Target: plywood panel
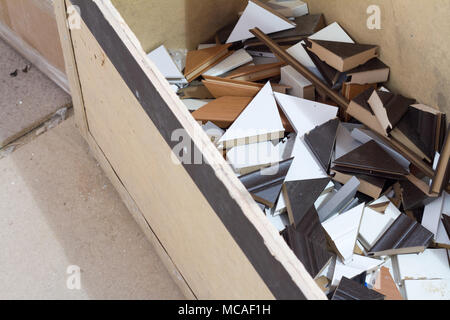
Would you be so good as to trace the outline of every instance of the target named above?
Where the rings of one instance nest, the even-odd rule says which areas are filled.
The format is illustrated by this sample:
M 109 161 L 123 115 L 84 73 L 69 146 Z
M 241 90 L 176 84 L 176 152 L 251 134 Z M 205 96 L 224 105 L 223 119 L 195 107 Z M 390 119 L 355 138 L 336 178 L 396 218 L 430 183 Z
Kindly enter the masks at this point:
M 403 0 L 306 0 L 312 13 L 324 13 L 328 24 L 337 20 L 357 42 L 381 45 L 381 59 L 391 67 L 391 79 L 388 84 L 389 88 L 407 96 L 415 98 L 422 103 L 437 107 L 446 113 L 450 112 L 450 93 L 448 89 L 450 85 L 450 57 L 448 53 L 450 49 L 449 35 L 450 23 L 448 16 L 450 9 L 450 2 L 445 0 L 421 1 Z M 368 30 L 367 25 L 367 20 L 370 16 L 366 13 L 369 5 L 378 5 L 381 10 L 381 30 Z
M 3 12 L 3 14 L 9 22 L 9 27 L 23 40 L 29 45 L 39 52 L 50 64 L 64 72 L 64 64 L 63 55 L 59 39 L 57 27 L 53 11 L 53 1 L 49 0 L 2 0 L 0 7 L 0 19 Z
M 0 0 L 0 22 L 7 26 L 8 27 L 10 27 L 10 21 L 9 16 L 7 10 L 6 4 L 6 0 Z
M 274 298 L 270 292 L 222 224 L 206 200 L 181 166 L 173 164 L 171 157 L 172 152 L 126 85 L 84 25 L 82 30 L 72 32 L 76 55 L 90 130 L 125 186 L 130 192 L 157 236 L 164 245 L 183 275 L 199 298 Z M 239 265 L 239 272 L 232 274 L 226 271 L 235 268 Z
M 89 126 L 89 136 L 93 138 L 130 195 L 188 283 L 198 297 L 294 298 L 325 299 L 324 295 L 269 221 L 264 218 L 256 204 L 205 134 L 170 88 L 167 82 L 149 61 L 131 32 L 109 0 L 96 0 L 95 2 L 73 1 L 81 7 L 82 17 L 90 27 L 90 32 L 84 24 L 82 29 L 72 31 L 76 59 Z M 171 139 L 172 131 L 182 127 L 195 141 L 195 148 L 201 149 L 206 163 L 199 165 L 175 165 L 172 161 L 171 146 L 178 144 Z M 59 16 L 63 19 L 63 12 L 59 10 Z M 71 40 L 63 37 L 63 41 Z
M 143 48 L 146 53 L 164 43 L 169 48 L 187 48 L 194 49 L 199 43 L 207 40 L 214 35 L 217 30 L 226 25 L 237 18 L 237 13 L 245 7 L 246 1 L 244 0 L 168 0 L 135 0 L 131 1 L 127 0 L 112 0 L 113 3 L 127 23 L 141 42 Z

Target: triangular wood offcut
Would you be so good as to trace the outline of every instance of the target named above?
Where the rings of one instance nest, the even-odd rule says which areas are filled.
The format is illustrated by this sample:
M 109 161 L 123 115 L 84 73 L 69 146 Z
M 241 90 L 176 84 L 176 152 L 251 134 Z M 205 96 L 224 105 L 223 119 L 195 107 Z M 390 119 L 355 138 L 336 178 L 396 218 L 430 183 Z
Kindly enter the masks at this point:
M 227 43 L 231 43 L 249 39 L 255 36 L 248 31 L 256 27 L 260 29 L 266 34 L 277 32 L 294 28 L 296 26 L 295 23 L 287 19 L 266 5 L 257 0 L 250 0 L 246 8 L 227 41 Z
M 321 125 L 337 117 L 338 108 L 328 105 L 280 93 L 274 93 L 277 101 L 299 137 L 302 137 L 316 127 Z
M 372 289 L 386 296 L 385 300 L 403 300 L 403 298 L 388 268 L 382 266 L 379 273 L 374 286 Z
M 374 141 L 372 140 L 367 143 L 334 161 L 334 164 L 340 167 L 351 168 L 366 170 L 368 174 L 372 172 L 385 173 L 393 175 L 405 176 L 409 173 L 396 161 L 381 147 Z
M 308 38 L 313 40 L 334 41 L 346 43 L 355 43 L 353 40 L 340 25 L 336 22 L 335 22 L 320 30 Z
M 290 181 L 305 180 L 326 178 L 327 175 L 310 151 L 302 139 L 297 136 L 292 155 L 294 158 L 292 165 L 290 168 L 285 181 Z
M 328 235 L 334 247 L 344 263 L 351 261 L 359 230 L 361 221 L 363 214 L 365 205 L 361 204 L 347 212 L 330 219 L 322 224 Z
M 416 102 L 414 99 L 410 99 L 399 95 L 388 92 L 380 91 L 374 91 L 368 101 L 369 104 L 374 113 L 383 129 L 386 134 L 390 132 L 399 122 L 407 112 L 410 106 Z
M 362 300 L 384 300 L 385 296 L 358 283 L 349 279 L 344 277 L 341 281 L 339 286 L 336 290 L 331 300 L 343 301 Z
M 305 141 L 313 152 L 316 157 L 319 161 L 325 171 L 328 171 L 330 165 L 331 159 L 332 154 L 334 149 L 338 127 L 340 123 L 339 119 L 333 119 L 322 125 L 314 129 L 309 133 L 305 135 Z
M 377 45 L 355 44 L 346 43 L 334 41 L 314 40 L 310 39 L 312 46 L 308 49 L 317 55 L 320 59 L 340 72 L 346 72 L 366 63 L 367 62 L 372 59 L 378 57 L 379 53 L 378 51 L 379 47 Z
M 238 117 L 243 111 L 250 103 L 254 99 L 250 97 L 233 97 L 225 96 L 212 101 L 203 107 L 199 109 L 192 113 L 195 120 L 205 122 L 210 121 L 212 122 L 221 128 L 225 129 L 229 127 Z
M 297 226 L 303 220 L 304 216 L 314 204 L 330 181 L 330 178 L 324 178 L 318 179 L 285 182 L 283 186 L 283 194 L 287 206 L 289 218 L 292 225 Z
M 187 53 L 186 61 L 185 74 L 186 79 L 190 82 L 212 67 L 234 52 L 227 51 L 231 45 L 227 44 L 199 50 L 191 51 Z
M 396 220 L 377 242 L 369 251 L 369 256 L 382 256 L 389 255 L 406 254 L 423 252 L 431 243 L 434 235 L 415 220 L 409 217 L 405 214 L 401 214 Z
M 310 239 L 301 232 L 290 225 L 287 229 L 288 242 L 290 246 L 294 253 L 303 264 L 307 270 L 310 275 L 314 278 L 318 276 L 332 260 L 333 254 L 328 251 L 326 247 L 321 244 L 315 242 Z
M 283 137 L 285 131 L 282 122 L 270 83 L 269 81 L 262 90 L 258 94 L 241 114 L 227 131 L 220 141 L 226 149 L 240 145 L 279 139 Z
M 319 31 L 313 35 L 309 37 L 309 39 L 324 40 L 336 41 L 348 43 L 355 43 L 346 32 L 342 28 L 339 24 L 335 22 L 324 28 Z M 325 82 L 325 80 L 321 73 L 308 53 L 308 50 L 304 48 L 305 41 L 300 41 L 299 43 L 286 50 L 291 55 L 304 66 Z

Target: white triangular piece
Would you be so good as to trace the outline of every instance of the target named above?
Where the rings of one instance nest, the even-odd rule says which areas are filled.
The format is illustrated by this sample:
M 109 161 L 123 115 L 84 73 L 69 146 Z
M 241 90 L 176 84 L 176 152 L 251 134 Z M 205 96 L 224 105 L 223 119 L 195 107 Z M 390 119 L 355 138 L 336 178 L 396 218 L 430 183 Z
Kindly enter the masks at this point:
M 348 43 L 355 43 L 353 40 L 337 22 L 335 22 L 317 32 L 311 36 L 310 35 L 309 39 L 326 41 L 330 41 Z
M 336 140 L 336 143 L 335 158 L 338 159 L 352 151 L 361 146 L 362 144 L 356 140 L 351 136 L 351 132 L 341 124 L 340 124 L 338 128 Z
M 303 140 L 297 137 L 296 141 L 292 155 L 293 155 L 294 159 L 286 177 L 285 181 L 291 181 L 306 180 L 326 178 L 327 176 L 323 169 L 314 156 L 310 151 Z
M 343 277 L 350 279 L 366 271 L 369 272 L 374 270 L 384 262 L 381 260 L 366 257 L 357 255 L 354 255 L 352 261 L 346 264 L 345 264 L 338 258 L 335 265 L 331 284 L 333 287 L 338 286 L 340 282 Z
M 178 68 L 170 55 L 164 45 L 163 45 L 148 54 L 147 56 L 158 68 L 166 79 L 170 82 L 176 82 L 187 83 L 187 82 L 183 75 Z
M 235 171 L 241 174 L 245 174 L 281 161 L 280 156 L 279 145 L 275 146 L 271 141 L 265 141 L 265 142 L 243 145 L 232 148 L 227 152 L 227 159 Z
M 362 204 L 353 209 L 326 221 L 322 225 L 333 242 L 344 263 L 351 261 L 357 238 L 365 206 L 365 204 Z
M 337 117 L 338 109 L 339 108 L 328 105 L 292 96 L 279 93 L 275 93 L 275 96 L 283 111 L 299 137 L 303 137 L 307 133 L 308 133 L 316 127 L 321 125 Z
M 249 55 L 245 49 L 240 49 L 215 66 L 206 71 L 203 75 L 212 76 L 220 76 L 241 66 L 253 61 L 252 55 Z
M 223 135 L 225 131 L 213 123 L 211 122 L 207 122 L 206 124 L 202 126 L 202 127 L 205 132 L 210 138 L 213 143 L 216 143 Z
M 335 22 L 319 31 L 313 35 L 309 37 L 310 39 L 319 40 L 340 42 L 355 43 L 346 32 L 342 28 L 339 24 Z M 286 50 L 291 55 L 305 67 L 307 68 L 323 81 L 325 80 L 315 64 L 312 60 L 307 52 L 303 46 L 306 42 L 302 41 Z
M 292 152 L 292 156 L 294 159 L 286 177 L 285 182 L 292 181 L 327 178 L 327 175 L 322 168 L 303 140 L 295 136 L 295 144 Z M 286 205 L 283 193 L 281 193 L 275 208 L 274 214 L 277 215 L 282 213 L 286 211 Z
M 257 27 L 266 34 L 287 30 L 296 27 L 295 23 L 287 21 L 287 19 L 283 18 L 264 8 L 251 0 L 250 0 L 246 8 L 226 43 L 231 43 L 252 38 L 254 37 L 250 30 Z
M 436 241 L 436 238 L 444 206 L 445 194 L 444 194 L 432 202 L 425 206 L 425 207 L 421 224 L 424 227 L 434 234 L 434 238 Z
M 236 120 L 221 139 L 219 143 L 223 143 L 224 147 L 228 149 L 235 146 L 266 141 L 280 139 L 284 134 L 284 129 L 270 83 L 269 81 L 257 95 Z
M 305 67 L 308 69 L 320 79 L 324 82 L 325 80 L 321 73 L 315 64 L 312 60 L 307 52 L 303 46 L 306 42 L 302 41 L 297 44 L 287 49 L 287 53 L 288 53 L 292 56 Z
M 359 232 L 359 239 L 365 248 L 366 250 L 370 250 L 373 246 L 380 238 L 389 227 L 393 224 L 395 220 L 389 216 L 378 212 L 368 207 L 365 208 Z

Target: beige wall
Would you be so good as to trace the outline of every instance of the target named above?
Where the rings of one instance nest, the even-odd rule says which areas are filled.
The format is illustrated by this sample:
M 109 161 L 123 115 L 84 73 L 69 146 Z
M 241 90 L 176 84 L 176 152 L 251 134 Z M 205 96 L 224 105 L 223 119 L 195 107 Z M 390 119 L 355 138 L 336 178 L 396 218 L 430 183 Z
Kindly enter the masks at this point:
M 324 13 L 328 24 L 337 20 L 357 42 L 372 44 L 377 44 L 381 46 L 381 59 L 391 67 L 391 79 L 388 85 L 390 89 L 414 98 L 421 102 L 441 109 L 450 115 L 450 0 L 307 0 L 311 13 Z M 381 7 L 381 30 L 369 30 L 366 23 L 369 16 L 366 12 L 368 6 L 374 4 Z
M 133 31 L 140 40 L 145 51 L 149 51 L 155 48 L 159 45 L 164 44 L 170 48 L 193 48 L 197 46 L 199 42 L 205 41 L 215 34 L 218 29 L 226 25 L 236 17 L 239 10 L 245 8 L 245 1 L 241 0 L 124 0 L 111 0 Z

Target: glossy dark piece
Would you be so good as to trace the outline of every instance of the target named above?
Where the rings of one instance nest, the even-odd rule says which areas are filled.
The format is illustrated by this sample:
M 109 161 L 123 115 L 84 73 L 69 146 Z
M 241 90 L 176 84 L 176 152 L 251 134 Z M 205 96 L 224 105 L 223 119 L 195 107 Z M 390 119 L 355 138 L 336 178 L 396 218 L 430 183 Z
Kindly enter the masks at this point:
M 424 206 L 432 202 L 435 198 L 430 198 L 417 187 L 409 181 L 405 180 L 400 182 L 402 190 L 402 202 L 404 210 L 413 210 Z
M 315 156 L 319 161 L 325 171 L 328 172 L 336 140 L 337 131 L 340 121 L 339 119 L 333 119 L 322 125 L 314 129 L 309 133 L 305 135 L 305 141 Z
M 387 116 L 393 129 L 395 127 L 407 112 L 410 106 L 411 105 L 416 103 L 416 100 L 414 99 L 407 98 L 401 95 L 396 94 L 389 92 L 381 91 L 377 91 L 373 93 L 378 95 L 386 111 Z
M 342 85 L 342 84 L 345 79 L 345 73 L 342 73 L 330 66 L 319 58 L 315 53 L 307 49 L 311 47 L 311 43 L 307 39 L 304 46 L 305 50 L 321 74 L 329 86 L 333 89 L 339 89 Z
M 359 284 L 365 286 L 366 283 L 367 273 L 365 270 L 364 272 L 352 278 L 351 280 L 354 281 Z
M 331 179 L 329 178 L 322 178 L 324 179 L 319 179 L 295 181 L 286 182 L 283 187 L 283 191 L 288 211 L 290 221 L 292 225 L 296 226 L 301 223 L 304 217 L 317 200 Z
M 388 69 L 390 68 L 379 59 L 375 58 L 370 60 L 366 63 L 351 70 L 347 71 L 347 74 L 351 75 L 352 74 L 362 73 L 365 72 L 377 70 Z
M 343 277 L 331 300 L 339 300 L 343 301 L 358 300 L 384 300 L 385 296 L 375 291 L 371 290 L 364 286 L 363 286 L 356 282 L 347 278 Z
M 307 15 L 295 18 L 296 27 L 292 29 L 287 30 L 273 33 L 270 34 L 270 38 L 278 42 L 289 40 L 294 40 L 297 42 L 315 33 L 320 30 L 326 26 L 324 16 L 321 14 L 317 14 L 313 15 Z M 263 43 L 258 39 L 251 39 L 244 42 L 244 46 L 259 44 Z
M 334 255 L 327 250 L 327 247 L 322 244 L 316 242 L 309 239 L 307 235 L 299 230 L 295 229 L 293 226 L 289 226 L 287 230 L 288 242 L 291 248 L 295 254 L 302 263 L 310 275 L 314 278 L 324 269 L 334 256 Z
M 334 162 L 335 166 L 360 169 L 366 171 L 370 176 L 372 171 L 385 173 L 396 176 L 405 176 L 409 174 L 405 169 L 382 148 L 374 141 L 372 140 L 340 158 L 335 160 Z M 358 173 L 364 173 L 363 171 Z
M 373 115 L 374 115 L 374 113 L 368 102 L 369 99 L 375 90 L 374 88 L 370 88 L 365 91 L 352 100 L 353 101 L 363 108 L 368 111 Z
M 428 112 L 423 111 L 413 107 L 409 107 L 405 115 L 397 125 L 397 129 L 401 131 L 407 138 L 425 154 L 428 158 L 433 159 L 436 151 L 440 151 L 440 146 L 442 146 L 443 139 L 442 139 L 445 134 L 446 118 L 445 116 L 441 117 Z M 435 150 L 437 145 L 439 150 Z M 438 130 L 442 132 L 437 132 Z
M 349 58 L 364 52 L 379 47 L 376 45 L 357 44 L 351 43 L 337 42 L 333 41 L 317 40 L 309 40 L 322 47 L 343 59 Z
M 256 201 L 261 203 L 271 208 L 274 206 L 280 194 L 285 178 L 292 163 L 293 159 L 284 161 L 273 167 L 273 174 L 268 175 L 264 174 L 268 172 L 267 168 L 244 175 L 239 178 L 244 185 Z
M 416 221 L 404 214 L 401 214 L 375 245 L 369 250 L 369 255 L 380 255 L 380 253 L 387 251 L 393 252 L 398 251 L 403 251 L 411 253 L 416 252 L 420 252 L 429 246 L 434 236 L 434 234 L 429 231 Z M 410 250 L 401 250 L 410 248 Z

